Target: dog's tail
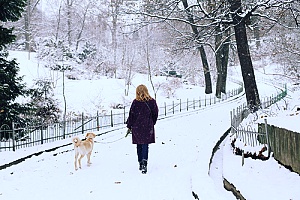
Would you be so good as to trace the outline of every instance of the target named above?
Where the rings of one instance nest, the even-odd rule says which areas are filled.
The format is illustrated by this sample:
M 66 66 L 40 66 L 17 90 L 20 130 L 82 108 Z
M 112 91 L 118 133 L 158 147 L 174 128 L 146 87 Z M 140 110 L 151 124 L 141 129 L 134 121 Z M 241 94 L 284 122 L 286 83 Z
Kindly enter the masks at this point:
M 74 146 L 78 147 L 81 141 L 82 140 L 78 137 L 74 137 L 72 140 L 72 141 L 74 145 Z

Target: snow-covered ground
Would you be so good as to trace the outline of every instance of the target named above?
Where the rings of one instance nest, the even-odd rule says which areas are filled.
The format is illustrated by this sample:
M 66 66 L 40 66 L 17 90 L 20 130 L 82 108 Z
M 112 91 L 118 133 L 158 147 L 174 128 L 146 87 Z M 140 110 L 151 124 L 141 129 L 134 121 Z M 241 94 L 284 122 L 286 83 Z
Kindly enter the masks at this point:
M 170 118 L 159 120 L 156 126 L 156 143 L 150 145 L 148 174 L 144 175 L 139 172 L 135 146 L 131 144 L 130 136 L 125 138 L 126 127 L 115 127 L 115 130 L 97 137 L 92 156 L 92 165 L 89 167 L 84 163 L 82 170 L 74 171 L 74 153 L 70 138 L 52 143 L 19 150 L 15 152 L 1 152 L 0 167 L 14 160 L 39 152 L 43 153 L 31 157 L 20 163 L 0 170 L 1 185 L 0 190 L 0 199 L 8 200 L 17 199 L 30 199 L 34 200 L 43 199 L 111 199 L 129 199 L 170 200 L 194 199 L 193 194 L 204 200 L 223 200 L 235 199 L 231 192 L 226 191 L 222 184 L 222 177 L 226 178 L 233 183 L 246 199 L 255 200 L 265 199 L 280 200 L 295 200 L 300 199 L 300 178 L 298 174 L 291 172 L 278 164 L 273 158 L 264 161 L 245 159 L 245 164 L 241 166 L 241 157 L 233 155 L 227 138 L 214 158 L 209 174 L 209 163 L 214 146 L 223 134 L 230 126 L 230 111 L 245 101 L 245 95 L 234 100 L 225 101 L 215 105 L 174 115 Z M 100 93 L 92 83 L 102 87 L 101 91 L 108 105 L 119 96 L 124 99 L 124 87 L 121 80 L 106 85 L 99 80 L 85 81 L 90 84 L 85 87 L 84 95 L 79 91 L 77 85 L 67 88 L 70 108 L 93 110 L 92 105 L 84 102 L 92 100 L 87 97 L 94 97 Z M 40 75 L 44 69 L 34 67 L 34 60 L 30 62 L 20 58 L 21 72 L 27 76 L 28 82 L 32 81 L 37 71 Z M 265 76 L 257 72 L 257 78 L 261 98 L 276 93 L 278 89 L 271 84 L 266 84 Z M 176 98 L 196 98 L 203 94 L 203 88 L 184 86 L 176 92 Z M 292 93 L 289 91 L 290 104 L 297 104 L 299 100 L 299 92 Z M 133 82 L 133 86 L 143 83 L 149 84 L 143 76 L 136 76 Z M 159 92 L 158 102 L 162 103 L 167 99 Z M 134 99 L 134 89 L 132 88 L 127 101 Z M 44 150 L 66 145 L 48 153 Z M 236 84 L 229 84 L 229 88 L 235 88 Z M 298 128 L 300 123 L 295 123 L 293 127 Z M 102 130 L 94 133 L 99 134 L 108 130 Z M 29 69 L 30 73 L 26 73 L 25 66 Z M 110 88 L 119 84 L 120 88 Z M 82 80 L 79 84 L 84 85 Z M 86 162 L 85 157 L 82 162 Z
M 229 125 L 227 118 L 217 117 L 212 110 L 219 111 L 224 109 L 220 106 L 207 110 L 202 110 L 197 113 L 178 116 L 158 121 L 156 128 L 156 144 L 150 145 L 148 174 L 142 175 L 138 169 L 138 165 L 135 146 L 131 144 L 131 137 L 125 138 L 126 128 L 96 138 L 97 143 L 95 145 L 92 158 L 93 165 L 88 167 L 84 164 L 82 169 L 75 172 L 73 162 L 74 153 L 72 145 L 58 149 L 54 152 L 45 153 L 28 159 L 24 162 L 0 171 L 1 179 L 5 181 L 0 190 L 3 198 L 8 200 L 17 198 L 34 199 L 79 199 L 83 198 L 96 199 L 192 199 L 192 190 L 202 199 L 223 199 L 224 194 L 233 199 L 232 195 L 221 188 L 217 188 L 208 174 L 209 161 L 211 154 L 211 150 L 219 137 L 219 133 L 225 130 Z M 198 123 L 205 117 L 211 123 Z
M 250 199 L 261 200 L 265 199 L 288 200 L 300 200 L 300 178 L 299 174 L 292 172 L 281 165 L 275 160 L 271 152 L 271 156 L 267 161 L 255 160 L 249 158 L 245 159 L 242 166 L 242 156 L 235 156 L 231 153 L 233 152 L 231 145 L 232 138 L 227 137 L 220 148 L 223 156 L 222 161 L 220 159 L 216 162 L 223 162 L 221 165 L 223 166 L 222 174 L 229 182 L 233 183 L 236 187 L 246 199 Z M 267 119 L 268 124 L 270 124 L 296 132 L 300 134 L 300 114 L 291 108 L 299 107 L 300 93 L 299 90 L 294 92 L 290 91 L 288 92 L 288 96 L 283 100 L 273 105 L 265 111 L 264 116 L 268 116 Z M 263 119 L 258 119 L 253 125 L 258 123 L 263 123 Z M 285 110 L 286 106 L 289 110 Z M 250 120 L 248 118 L 244 121 Z

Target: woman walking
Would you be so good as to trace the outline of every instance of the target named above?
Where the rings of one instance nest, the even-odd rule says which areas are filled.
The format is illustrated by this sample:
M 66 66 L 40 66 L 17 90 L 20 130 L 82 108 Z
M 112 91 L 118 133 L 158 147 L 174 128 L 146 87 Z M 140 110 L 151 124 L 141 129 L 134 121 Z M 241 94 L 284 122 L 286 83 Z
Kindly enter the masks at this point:
M 133 101 L 131 105 L 128 118 L 126 123 L 128 130 L 132 132 L 132 143 L 137 145 L 137 153 L 139 165 L 139 170 L 141 170 L 143 174 L 147 173 L 148 154 L 149 150 L 149 144 L 155 143 L 155 135 L 154 126 L 156 123 L 158 116 L 158 108 L 155 100 L 149 95 L 147 87 L 144 85 L 139 85 L 136 89 L 136 97 Z

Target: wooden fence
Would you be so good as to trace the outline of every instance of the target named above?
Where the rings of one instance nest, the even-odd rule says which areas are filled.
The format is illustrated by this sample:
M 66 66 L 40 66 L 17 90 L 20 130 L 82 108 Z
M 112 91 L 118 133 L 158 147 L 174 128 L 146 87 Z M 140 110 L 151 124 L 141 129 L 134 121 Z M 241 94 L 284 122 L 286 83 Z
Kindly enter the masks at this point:
M 274 158 L 284 165 L 289 167 L 294 171 L 300 174 L 300 133 L 299 133 L 282 128 L 274 126 L 275 125 L 267 125 L 267 129 L 269 138 L 270 147 L 272 151 L 274 154 Z M 259 124 L 259 127 L 265 126 L 263 124 Z

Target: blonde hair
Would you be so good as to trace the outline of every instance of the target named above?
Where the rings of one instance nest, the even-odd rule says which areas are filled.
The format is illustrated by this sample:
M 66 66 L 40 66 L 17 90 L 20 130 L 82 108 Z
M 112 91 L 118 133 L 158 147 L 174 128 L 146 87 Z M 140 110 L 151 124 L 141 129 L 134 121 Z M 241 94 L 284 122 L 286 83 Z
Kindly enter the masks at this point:
M 147 87 L 144 85 L 143 84 L 139 85 L 136 89 L 136 100 L 141 101 L 147 101 L 152 99 L 152 98 L 149 94 Z

